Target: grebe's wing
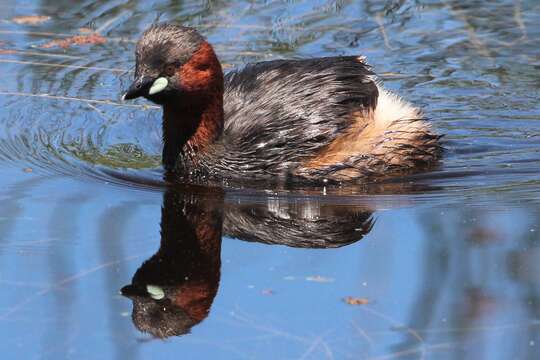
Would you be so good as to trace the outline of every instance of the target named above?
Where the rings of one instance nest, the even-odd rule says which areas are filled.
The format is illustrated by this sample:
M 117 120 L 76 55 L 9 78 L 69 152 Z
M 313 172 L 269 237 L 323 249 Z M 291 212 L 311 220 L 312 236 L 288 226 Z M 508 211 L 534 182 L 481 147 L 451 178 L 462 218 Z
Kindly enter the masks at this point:
M 355 122 L 353 114 L 359 111 L 372 111 L 377 105 L 378 91 L 372 71 L 362 58 L 350 56 L 351 57 L 331 57 L 301 60 L 279 60 L 249 64 L 242 69 L 233 71 L 226 75 L 224 102 L 225 118 L 224 137 L 225 141 L 234 142 L 235 151 L 252 158 L 254 167 L 257 159 L 263 159 L 270 166 L 290 166 L 290 161 L 299 161 L 313 155 L 317 150 L 329 144 L 345 130 Z

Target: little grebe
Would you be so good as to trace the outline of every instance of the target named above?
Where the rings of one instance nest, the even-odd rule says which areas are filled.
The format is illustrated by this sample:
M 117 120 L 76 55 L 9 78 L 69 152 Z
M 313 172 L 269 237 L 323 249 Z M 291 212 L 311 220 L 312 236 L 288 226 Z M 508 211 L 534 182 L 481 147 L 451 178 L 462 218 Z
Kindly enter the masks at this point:
M 136 47 L 135 80 L 123 97 L 127 100 L 142 96 L 153 102 L 163 106 L 163 164 L 166 170 L 181 177 L 218 179 L 267 178 L 343 181 L 379 176 L 393 175 L 423 168 L 436 163 L 441 154 L 440 137 L 433 132 L 421 111 L 379 86 L 364 58 L 353 56 L 329 57 L 300 60 L 278 60 L 245 65 L 243 69 L 230 72 L 224 76 L 221 65 L 212 47 L 195 29 L 171 24 L 155 24 L 144 32 Z

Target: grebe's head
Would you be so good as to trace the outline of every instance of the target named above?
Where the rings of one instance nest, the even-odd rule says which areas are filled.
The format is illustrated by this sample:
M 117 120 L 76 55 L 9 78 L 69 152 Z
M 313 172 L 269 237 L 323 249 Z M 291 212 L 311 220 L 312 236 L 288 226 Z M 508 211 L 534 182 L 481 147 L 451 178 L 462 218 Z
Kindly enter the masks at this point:
M 134 82 L 123 96 L 125 100 L 132 99 L 142 96 L 158 104 L 176 104 L 180 102 L 192 102 L 223 90 L 223 76 L 221 66 L 212 48 L 206 41 L 195 29 L 178 25 L 162 23 L 153 25 L 145 31 L 136 46 L 136 65 Z

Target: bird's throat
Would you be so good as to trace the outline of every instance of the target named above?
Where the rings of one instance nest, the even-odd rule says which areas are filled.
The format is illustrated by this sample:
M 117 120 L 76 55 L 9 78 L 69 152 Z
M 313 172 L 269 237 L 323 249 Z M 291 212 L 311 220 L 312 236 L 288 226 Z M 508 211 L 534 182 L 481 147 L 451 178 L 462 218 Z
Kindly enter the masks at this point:
M 167 171 L 174 171 L 179 161 L 185 163 L 187 159 L 191 163 L 197 161 L 198 156 L 206 151 L 221 135 L 223 128 L 223 94 L 216 94 L 216 95 L 205 97 L 207 101 L 192 102 L 188 102 L 184 100 L 180 103 L 188 105 L 168 104 L 163 105 L 163 139 L 164 143 L 162 163 Z

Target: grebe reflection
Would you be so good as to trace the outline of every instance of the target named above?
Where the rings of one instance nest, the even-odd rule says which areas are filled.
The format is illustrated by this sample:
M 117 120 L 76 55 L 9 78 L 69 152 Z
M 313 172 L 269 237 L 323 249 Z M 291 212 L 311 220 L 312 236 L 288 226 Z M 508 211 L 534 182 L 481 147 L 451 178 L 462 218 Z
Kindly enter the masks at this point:
M 190 191 L 175 189 L 167 189 L 164 195 L 162 211 L 160 248 L 153 256 L 144 262 L 136 272 L 130 284 L 122 288 L 121 293 L 133 301 L 132 320 L 137 328 L 158 338 L 165 338 L 184 334 L 207 317 L 219 286 L 221 261 L 220 256 L 222 235 L 242 240 L 307 248 L 331 248 L 351 244 L 363 238 L 373 227 L 372 211 L 356 205 L 332 205 L 310 198 L 290 202 L 285 200 L 269 199 L 254 201 L 228 201 L 221 190 L 190 186 Z

